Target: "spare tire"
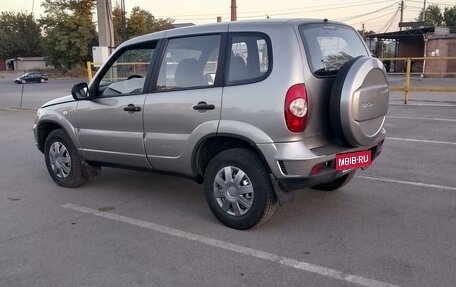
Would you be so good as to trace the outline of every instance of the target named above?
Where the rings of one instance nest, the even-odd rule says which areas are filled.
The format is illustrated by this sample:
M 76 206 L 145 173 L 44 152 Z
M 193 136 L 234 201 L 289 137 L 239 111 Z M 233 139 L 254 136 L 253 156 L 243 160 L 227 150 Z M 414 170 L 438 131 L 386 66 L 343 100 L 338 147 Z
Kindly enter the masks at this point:
M 338 137 L 345 142 L 353 147 L 368 146 L 376 143 L 383 134 L 382 132 L 388 109 L 389 97 L 389 89 L 387 77 L 384 66 L 381 61 L 375 58 L 367 57 L 357 57 L 344 64 L 338 72 L 332 88 L 330 102 L 330 119 L 332 128 Z

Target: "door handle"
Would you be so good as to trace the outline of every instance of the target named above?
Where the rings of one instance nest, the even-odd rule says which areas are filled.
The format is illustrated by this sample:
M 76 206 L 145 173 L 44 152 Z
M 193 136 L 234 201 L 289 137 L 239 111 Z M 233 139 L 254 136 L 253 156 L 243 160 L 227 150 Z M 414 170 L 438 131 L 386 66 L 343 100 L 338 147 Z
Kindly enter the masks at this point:
M 200 102 L 198 102 L 198 104 L 194 106 L 193 107 L 194 110 L 203 111 L 207 110 L 211 110 L 215 109 L 215 105 L 211 104 L 207 104 L 206 102 L 202 101 Z
M 141 107 L 138 107 L 133 104 L 129 104 L 128 106 L 123 109 L 123 110 L 128 112 L 129 114 L 133 114 L 132 113 L 141 111 Z

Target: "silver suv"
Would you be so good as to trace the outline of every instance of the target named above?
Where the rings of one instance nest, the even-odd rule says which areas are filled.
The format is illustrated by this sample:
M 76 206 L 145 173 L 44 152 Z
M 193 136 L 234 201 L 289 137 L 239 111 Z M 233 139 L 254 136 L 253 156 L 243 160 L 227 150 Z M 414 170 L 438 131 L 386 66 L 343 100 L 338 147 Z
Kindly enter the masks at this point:
M 293 199 L 295 190 L 307 187 L 324 190 L 335 190 L 350 182 L 357 168 L 366 168 L 380 154 L 385 134 L 383 127 L 388 107 L 389 91 L 385 69 L 380 61 L 372 57 L 362 39 L 354 29 L 343 24 L 326 20 L 294 19 L 220 23 L 169 30 L 137 37 L 120 45 L 96 74 L 90 84 L 81 83 L 73 86 L 72 95 L 54 100 L 43 105 L 37 113 L 34 130 L 37 147 L 45 156 L 45 163 L 52 179 L 60 186 L 75 187 L 85 184 L 90 176 L 99 174 L 102 165 L 163 172 L 189 177 L 204 185 L 207 202 L 214 215 L 227 226 L 238 229 L 247 229 L 265 221 L 271 216 L 276 206 Z

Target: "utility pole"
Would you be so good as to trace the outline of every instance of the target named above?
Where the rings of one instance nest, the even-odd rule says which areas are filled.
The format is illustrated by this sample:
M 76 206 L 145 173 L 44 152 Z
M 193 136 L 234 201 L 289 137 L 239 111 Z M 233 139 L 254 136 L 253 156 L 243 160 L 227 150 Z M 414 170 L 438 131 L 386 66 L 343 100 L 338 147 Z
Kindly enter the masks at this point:
M 403 21 L 404 4 L 404 0 L 401 0 L 400 9 L 401 10 L 400 17 L 400 23 L 404 22 Z M 400 26 L 399 25 L 399 30 L 402 31 L 402 27 Z
M 111 0 L 97 0 L 97 11 L 99 39 L 99 45 L 102 47 L 108 47 L 109 53 L 110 53 L 114 46 L 114 36 L 112 16 Z
M 231 0 L 231 21 L 237 21 L 237 11 L 236 0 Z
M 121 41 L 125 41 L 127 40 L 126 33 L 126 15 L 125 0 L 121 0 L 121 6 L 120 4 L 121 10 L 121 29 L 120 33 L 121 37 Z
M 365 25 L 366 24 L 362 23 L 362 36 L 363 40 L 367 40 L 365 38 Z
M 423 12 L 422 17 L 422 21 L 425 22 L 426 18 L 426 0 L 424 0 Z M 426 26 L 425 23 L 424 26 Z

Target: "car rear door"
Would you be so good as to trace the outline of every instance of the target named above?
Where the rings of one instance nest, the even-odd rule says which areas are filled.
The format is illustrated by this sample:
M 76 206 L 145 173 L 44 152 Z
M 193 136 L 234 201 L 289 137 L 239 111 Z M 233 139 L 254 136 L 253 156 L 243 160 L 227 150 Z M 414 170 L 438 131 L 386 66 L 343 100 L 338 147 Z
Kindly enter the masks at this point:
M 156 81 L 152 88 L 153 92 L 147 95 L 144 108 L 144 119 L 145 147 L 148 160 L 153 167 L 161 170 L 191 175 L 191 158 L 194 147 L 205 136 L 216 133 L 220 119 L 222 90 L 220 72 L 221 48 L 224 37 L 222 33 L 203 34 L 191 36 L 179 36 L 173 37 L 171 32 L 161 56 L 160 66 Z

